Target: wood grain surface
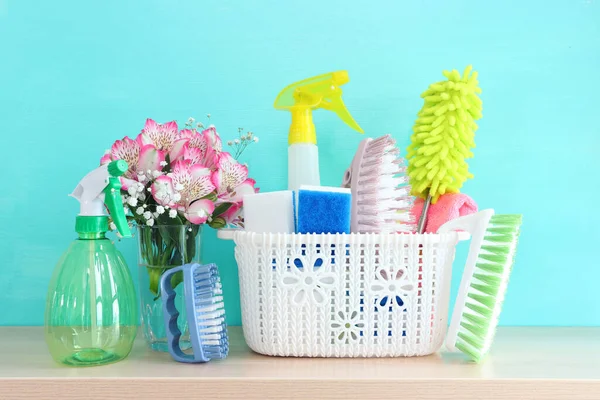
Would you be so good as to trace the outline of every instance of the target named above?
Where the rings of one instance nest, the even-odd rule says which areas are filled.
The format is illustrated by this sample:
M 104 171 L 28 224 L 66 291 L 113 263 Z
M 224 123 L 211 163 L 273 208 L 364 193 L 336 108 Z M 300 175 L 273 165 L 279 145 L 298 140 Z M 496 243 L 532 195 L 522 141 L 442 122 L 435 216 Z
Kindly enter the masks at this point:
M 600 328 L 500 328 L 492 352 L 486 361 L 479 365 L 468 363 L 459 355 L 442 352 L 431 356 L 417 358 L 357 359 L 305 359 L 268 357 L 253 353 L 244 342 L 241 327 L 231 327 L 231 352 L 226 360 L 204 364 L 187 365 L 174 362 L 168 354 L 150 352 L 139 337 L 130 356 L 122 362 L 101 367 L 83 368 L 64 367 L 54 363 L 48 354 L 41 327 L 2 327 L 0 334 L 0 399 L 114 399 L 151 398 L 177 399 L 190 398 L 219 399 L 427 399 L 435 400 L 502 399 L 600 399 Z

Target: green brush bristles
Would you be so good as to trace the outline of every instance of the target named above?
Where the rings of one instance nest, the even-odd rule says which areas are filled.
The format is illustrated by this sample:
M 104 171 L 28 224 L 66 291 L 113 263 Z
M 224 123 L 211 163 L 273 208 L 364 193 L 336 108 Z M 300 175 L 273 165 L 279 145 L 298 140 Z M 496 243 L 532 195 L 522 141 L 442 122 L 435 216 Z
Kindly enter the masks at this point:
M 462 315 L 455 347 L 472 358 L 476 362 L 480 362 L 487 353 L 493 340 L 515 254 L 522 219 L 522 215 L 494 215 L 489 222 L 479 254 Z
M 472 66 L 468 66 L 462 75 L 456 70 L 442 72 L 447 79 L 433 84 L 421 95 L 425 102 L 414 125 L 410 145 L 407 150 L 408 172 L 413 195 L 425 198 L 431 194 L 433 204 L 444 193 L 458 193 L 466 179 L 472 178 L 465 159 L 473 156 L 471 149 L 475 147 L 474 134 L 478 127 L 475 121 L 481 118 L 482 103 L 478 95 L 481 91 L 478 85 L 477 72 L 471 74 Z

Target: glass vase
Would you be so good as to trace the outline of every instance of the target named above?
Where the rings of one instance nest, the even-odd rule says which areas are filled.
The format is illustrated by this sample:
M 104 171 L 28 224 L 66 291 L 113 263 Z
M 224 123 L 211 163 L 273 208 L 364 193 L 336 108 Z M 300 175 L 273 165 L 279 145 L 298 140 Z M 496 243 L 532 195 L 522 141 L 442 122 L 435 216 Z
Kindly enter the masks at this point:
M 138 244 L 139 284 L 141 308 L 141 326 L 147 345 L 154 351 L 168 351 L 166 328 L 163 313 L 163 307 L 160 286 L 160 280 L 163 273 L 169 269 L 188 263 L 200 263 L 201 243 L 201 227 L 197 225 L 154 225 L 154 226 L 138 226 Z M 191 347 L 186 313 L 182 273 L 180 272 L 172 276 L 171 283 L 177 294 L 175 303 L 179 313 L 177 323 L 182 335 L 180 339 L 180 345 L 183 350 Z

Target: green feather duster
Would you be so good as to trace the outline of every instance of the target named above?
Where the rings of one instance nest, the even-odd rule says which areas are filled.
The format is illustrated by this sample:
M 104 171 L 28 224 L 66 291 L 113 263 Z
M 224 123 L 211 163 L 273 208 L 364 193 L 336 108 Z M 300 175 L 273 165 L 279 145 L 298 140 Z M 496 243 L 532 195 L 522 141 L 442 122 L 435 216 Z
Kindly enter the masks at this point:
M 410 144 L 407 150 L 408 174 L 412 188 L 412 194 L 424 198 L 431 196 L 431 202 L 435 203 L 443 193 L 458 193 L 466 179 L 473 177 L 469 170 L 465 159 L 473 156 L 471 149 L 475 147 L 474 134 L 478 127 L 475 121 L 482 117 L 482 103 L 478 95 L 481 91 L 478 85 L 477 72 L 471 73 L 472 66 L 468 66 L 462 75 L 456 70 L 442 72 L 447 79 L 433 84 L 420 96 L 424 99 L 424 104 L 414 125 Z

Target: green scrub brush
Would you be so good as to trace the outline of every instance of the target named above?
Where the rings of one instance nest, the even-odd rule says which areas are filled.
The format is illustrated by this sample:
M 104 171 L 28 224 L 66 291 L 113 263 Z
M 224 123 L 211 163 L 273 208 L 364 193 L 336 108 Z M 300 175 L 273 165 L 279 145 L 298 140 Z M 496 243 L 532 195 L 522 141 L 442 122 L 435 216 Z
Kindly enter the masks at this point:
M 469 253 L 446 339 L 446 347 L 452 351 L 460 350 L 476 362 L 480 362 L 488 352 L 493 340 L 513 263 L 522 219 L 522 215 L 494 215 L 494 210 L 486 210 L 456 219 L 448 222 L 439 229 L 438 233 L 460 230 L 468 231 L 472 236 Z
M 408 174 L 412 188 L 412 194 L 426 199 L 417 229 L 419 234 L 423 232 L 428 208 L 431 203 L 435 204 L 440 195 L 447 193 L 457 193 L 467 179 L 472 177 L 465 159 L 473 156 L 471 149 L 475 147 L 474 134 L 478 127 L 475 121 L 481 118 L 482 103 L 478 95 L 481 91 L 478 85 L 477 72 L 471 73 L 472 67 L 468 66 L 462 75 L 456 70 L 442 72 L 447 79 L 433 84 L 420 96 L 424 99 L 424 104 L 414 125 L 410 144 L 407 150 Z

